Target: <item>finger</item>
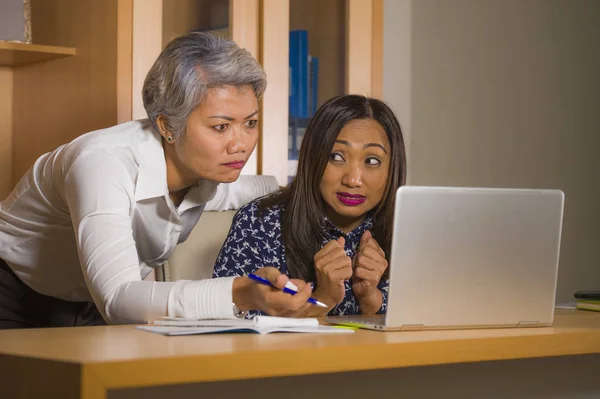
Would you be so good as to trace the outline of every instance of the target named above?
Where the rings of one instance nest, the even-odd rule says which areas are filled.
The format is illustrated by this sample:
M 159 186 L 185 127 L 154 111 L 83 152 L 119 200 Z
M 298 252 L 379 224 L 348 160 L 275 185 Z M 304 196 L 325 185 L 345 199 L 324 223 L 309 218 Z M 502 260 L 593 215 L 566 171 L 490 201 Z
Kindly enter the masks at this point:
M 305 284 L 297 294 L 293 295 L 281 292 L 270 292 L 265 299 L 270 308 L 274 309 L 280 313 L 285 313 L 291 311 L 296 311 L 304 305 L 312 292 L 309 286 Z
M 336 240 L 341 247 L 344 248 L 345 244 L 345 238 L 342 236 L 341 236 Z
M 385 253 L 374 238 L 371 237 L 363 242 L 361 241 L 359 252 L 361 252 L 367 248 L 372 248 L 384 258 L 385 258 Z
M 353 278 L 371 282 L 375 285 L 377 285 L 378 284 L 381 277 L 381 274 L 376 271 L 374 271 L 361 267 L 359 267 L 354 271 Z
M 277 269 L 273 267 L 263 267 L 258 269 L 254 274 L 266 279 L 275 287 L 280 290 L 284 288 L 286 283 L 290 279 L 284 274 L 283 274 Z
M 334 263 L 346 260 L 350 260 L 350 257 L 347 256 L 344 250 L 340 248 L 334 251 L 331 251 L 328 256 L 324 258 L 319 262 L 323 265 L 327 265 L 331 263 Z
M 299 290 L 297 294 L 292 297 L 292 301 L 289 310 L 296 311 L 306 305 L 308 299 L 312 293 L 312 291 L 309 286 L 305 284 L 301 290 Z
M 383 265 L 387 265 L 387 261 L 384 256 L 383 258 L 380 253 L 373 248 L 369 247 L 365 249 L 356 257 L 360 260 L 360 258 L 367 258 L 377 263 L 379 263 Z
M 299 291 L 303 289 L 305 285 L 309 284 L 304 281 L 299 279 L 291 279 L 290 278 L 289 283 L 292 283 L 296 288 L 293 290 L 298 291 Z
M 373 245 L 374 247 L 380 255 L 384 258 L 385 258 L 385 252 L 373 237 L 371 240 L 372 241 L 374 245 Z
M 288 276 L 282 274 L 277 278 L 278 288 L 282 282 L 284 287 L 289 289 L 293 291 L 297 291 L 298 290 L 298 286 L 290 280 Z
M 330 271 L 328 275 L 329 279 L 333 281 L 342 281 L 350 279 L 353 275 L 353 269 L 350 267 L 343 267 L 345 268 L 341 268 L 334 270 Z
M 320 259 L 327 255 L 330 252 L 335 249 L 339 248 L 340 244 L 337 240 L 331 240 L 324 246 L 320 249 L 314 257 L 314 258 L 315 263 Z
M 385 263 L 380 263 L 373 260 L 369 258 L 364 256 L 360 256 L 357 262 L 357 266 L 355 270 L 357 270 L 361 268 L 364 268 L 368 270 L 377 272 L 381 274 L 386 270 L 387 266 L 387 262 Z
M 366 231 L 365 231 L 361 237 L 360 241 L 361 245 L 369 239 L 372 238 L 372 233 L 368 230 Z
M 327 255 L 315 261 L 315 268 L 318 270 L 322 270 L 330 264 L 335 262 L 339 262 L 339 261 L 348 257 L 345 252 L 342 248 L 336 248 L 328 253 Z
M 326 274 L 332 271 L 341 269 L 346 268 L 352 269 L 352 259 L 343 253 L 344 254 L 340 255 L 326 263 L 321 269 L 321 273 L 322 272 Z

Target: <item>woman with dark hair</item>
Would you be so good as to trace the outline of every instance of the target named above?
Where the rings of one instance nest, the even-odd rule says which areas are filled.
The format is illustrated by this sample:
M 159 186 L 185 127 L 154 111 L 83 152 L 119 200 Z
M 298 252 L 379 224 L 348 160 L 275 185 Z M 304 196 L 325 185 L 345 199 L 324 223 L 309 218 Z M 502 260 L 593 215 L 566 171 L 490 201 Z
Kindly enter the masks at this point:
M 310 122 L 302 142 L 296 176 L 290 185 L 271 195 L 254 201 L 241 208 L 234 218 L 231 229 L 217 260 L 213 277 L 243 276 L 265 266 L 274 266 L 289 277 L 315 283 L 312 297 L 328 305 L 327 310 L 307 305 L 296 311 L 275 312 L 271 309 L 258 309 L 266 313 L 290 316 L 306 316 L 385 313 L 386 308 L 388 277 L 388 255 L 390 251 L 395 194 L 397 189 L 405 183 L 406 173 L 405 147 L 401 128 L 391 109 L 382 101 L 357 95 L 346 95 L 331 99 L 320 108 Z

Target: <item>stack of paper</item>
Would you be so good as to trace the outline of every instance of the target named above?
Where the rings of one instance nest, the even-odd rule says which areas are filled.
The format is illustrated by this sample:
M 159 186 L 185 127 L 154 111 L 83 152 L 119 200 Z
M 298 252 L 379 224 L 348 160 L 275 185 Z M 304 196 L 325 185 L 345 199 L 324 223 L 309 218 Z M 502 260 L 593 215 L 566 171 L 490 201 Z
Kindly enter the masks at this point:
M 341 327 L 319 325 L 317 318 L 288 318 L 268 316 L 255 316 L 250 319 L 229 319 L 207 320 L 199 320 L 171 317 L 165 317 L 155 320 L 152 325 L 144 326 L 139 326 L 136 328 L 146 331 L 169 336 L 219 333 L 230 332 L 249 332 L 263 334 L 267 334 L 275 332 L 314 333 L 351 333 L 355 330 Z

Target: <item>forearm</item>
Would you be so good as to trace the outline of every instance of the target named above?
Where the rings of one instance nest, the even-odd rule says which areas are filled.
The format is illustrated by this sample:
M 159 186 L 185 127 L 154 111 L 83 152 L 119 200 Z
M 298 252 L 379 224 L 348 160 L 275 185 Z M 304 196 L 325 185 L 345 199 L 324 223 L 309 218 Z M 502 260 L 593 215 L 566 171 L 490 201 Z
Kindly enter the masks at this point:
M 232 278 L 195 281 L 159 282 L 133 281 L 122 284 L 112 294 L 104 295 L 102 299 L 98 298 L 97 305 L 109 323 L 114 324 L 134 324 L 145 323 L 164 316 L 179 317 L 198 319 L 229 318 L 233 317 L 231 302 L 232 298 Z
M 105 293 L 101 292 L 96 295 L 93 294 L 96 304 L 106 321 L 111 324 L 135 324 L 146 323 L 159 317 L 166 316 L 168 307 L 168 295 L 174 283 L 170 282 L 159 282 L 131 281 L 119 285 L 114 291 Z

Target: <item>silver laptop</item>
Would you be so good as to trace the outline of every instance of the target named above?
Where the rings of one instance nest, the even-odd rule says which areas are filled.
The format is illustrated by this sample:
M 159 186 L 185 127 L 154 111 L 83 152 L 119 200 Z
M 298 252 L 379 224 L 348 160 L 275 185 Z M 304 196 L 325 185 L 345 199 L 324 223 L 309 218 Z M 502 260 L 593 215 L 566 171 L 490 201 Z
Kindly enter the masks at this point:
M 396 197 L 387 314 L 372 317 L 360 316 L 327 317 L 327 322 L 378 330 L 410 330 L 550 326 L 553 321 L 563 214 L 564 193 L 557 190 L 464 188 L 403 186 L 399 189 Z

